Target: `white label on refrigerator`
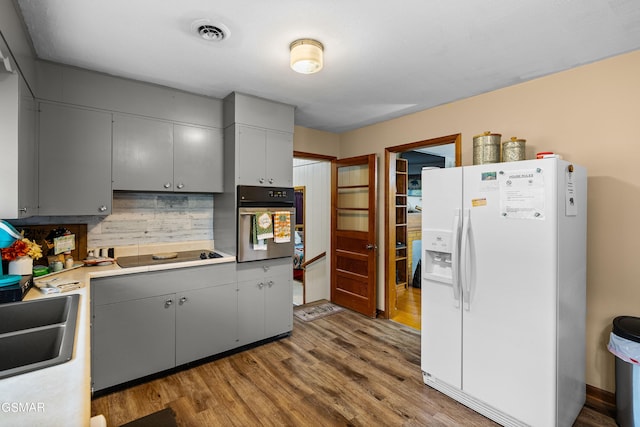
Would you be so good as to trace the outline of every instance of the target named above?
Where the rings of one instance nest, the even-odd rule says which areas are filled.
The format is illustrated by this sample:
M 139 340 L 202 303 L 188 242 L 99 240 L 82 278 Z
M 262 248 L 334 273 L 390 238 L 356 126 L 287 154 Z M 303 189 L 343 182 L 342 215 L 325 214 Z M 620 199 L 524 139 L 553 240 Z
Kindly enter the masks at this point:
M 566 216 L 577 216 L 577 204 L 575 188 L 575 183 L 573 179 L 573 173 L 566 169 L 565 174 L 566 178 L 565 180 L 566 184 L 565 191 L 565 212 Z
M 545 197 L 544 178 L 542 169 L 537 168 L 526 170 L 499 171 L 498 178 L 500 193 L 500 213 L 502 217 L 507 218 L 532 219 L 540 220 L 545 218 Z

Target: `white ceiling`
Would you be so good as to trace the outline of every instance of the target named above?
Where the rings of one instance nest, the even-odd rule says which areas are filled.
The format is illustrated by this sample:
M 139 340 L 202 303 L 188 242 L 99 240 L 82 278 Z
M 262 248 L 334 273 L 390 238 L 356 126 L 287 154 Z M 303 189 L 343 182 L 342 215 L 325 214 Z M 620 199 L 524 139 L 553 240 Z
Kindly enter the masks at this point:
M 233 90 L 297 106 L 295 124 L 325 131 L 342 132 L 507 86 L 640 48 L 640 0 L 403 0 L 399 1 L 367 0 L 179 0 L 17 0 L 39 58 L 167 86 L 222 99 Z M 325 45 L 325 67 L 318 75 L 298 75 L 288 67 L 289 44 L 297 38 L 315 38 Z M 194 21 L 203 19 L 229 29 L 231 35 L 220 43 L 202 40 L 191 27 Z

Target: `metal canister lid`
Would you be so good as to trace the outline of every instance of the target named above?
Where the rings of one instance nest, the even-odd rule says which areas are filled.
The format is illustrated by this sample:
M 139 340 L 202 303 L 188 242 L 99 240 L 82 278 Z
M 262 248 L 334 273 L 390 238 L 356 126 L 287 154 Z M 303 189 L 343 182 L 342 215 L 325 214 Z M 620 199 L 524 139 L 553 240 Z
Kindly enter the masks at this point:
M 492 144 L 496 143 L 499 144 L 502 135 L 498 133 L 491 133 L 490 131 L 486 131 L 482 134 L 476 135 L 473 138 L 473 144 L 475 145 L 488 143 Z
M 527 143 L 525 139 L 520 139 L 514 136 L 515 137 L 511 137 L 509 141 L 506 141 L 502 143 L 505 144 L 510 144 L 519 145 Z

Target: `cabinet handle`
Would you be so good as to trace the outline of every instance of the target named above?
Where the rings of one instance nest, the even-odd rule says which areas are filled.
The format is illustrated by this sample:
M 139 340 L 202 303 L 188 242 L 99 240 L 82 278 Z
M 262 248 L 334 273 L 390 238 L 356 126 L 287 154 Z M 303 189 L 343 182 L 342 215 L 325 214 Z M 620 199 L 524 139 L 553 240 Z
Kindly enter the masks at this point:
M 273 184 L 274 183 L 274 179 L 272 178 L 270 178 L 269 181 L 270 184 Z
M 21 213 L 27 213 L 27 208 L 20 208 L 19 211 Z
M 275 284 L 274 283 L 273 281 L 269 281 L 268 284 L 269 287 L 271 287 Z
M 169 299 L 165 301 L 165 307 L 168 307 L 172 305 L 173 304 L 173 300 L 171 299 Z
M 178 189 L 182 189 L 184 186 L 184 184 L 182 183 L 178 184 L 177 187 Z
M 166 189 L 170 188 L 171 187 L 171 183 L 169 182 L 166 183 L 162 186 Z
M 103 205 L 98 208 L 99 212 L 105 212 L 107 209 L 106 205 Z
M 260 182 L 261 184 L 265 182 L 265 179 L 264 178 L 260 178 L 259 180 L 259 184 Z
M 264 286 L 264 283 L 263 282 L 259 282 L 261 283 L 258 283 L 258 286 L 261 290 Z
M 183 304 L 188 301 L 188 298 L 183 296 L 183 297 L 180 298 L 179 303 L 182 304 Z
M 268 265 L 264 265 L 263 268 L 264 272 L 265 272 L 269 271 L 270 267 Z

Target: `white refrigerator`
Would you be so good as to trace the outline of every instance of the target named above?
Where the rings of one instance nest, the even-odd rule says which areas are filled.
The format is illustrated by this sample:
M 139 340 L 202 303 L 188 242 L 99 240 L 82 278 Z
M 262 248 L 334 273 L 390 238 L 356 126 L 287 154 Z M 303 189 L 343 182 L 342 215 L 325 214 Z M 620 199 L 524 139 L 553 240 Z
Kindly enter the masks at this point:
M 572 426 L 585 401 L 586 236 L 587 204 L 587 176 L 584 168 L 562 160 L 552 158 L 442 169 L 425 168 L 422 172 L 422 283 L 421 366 L 425 384 L 442 392 L 500 424 L 510 426 Z

